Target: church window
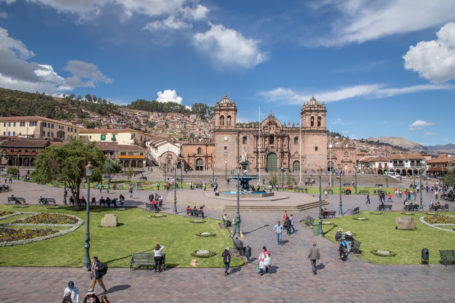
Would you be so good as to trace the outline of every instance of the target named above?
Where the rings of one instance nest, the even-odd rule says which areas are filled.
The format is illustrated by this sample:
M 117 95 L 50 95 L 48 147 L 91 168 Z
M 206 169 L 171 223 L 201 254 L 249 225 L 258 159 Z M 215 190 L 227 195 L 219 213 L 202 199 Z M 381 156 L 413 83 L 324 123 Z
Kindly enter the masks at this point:
M 275 136 L 271 135 L 269 137 L 269 144 L 274 144 L 274 137 Z
M 317 120 L 318 127 L 321 127 L 321 117 L 318 117 L 318 122 Z
M 231 126 L 231 116 L 227 116 L 227 126 Z
M 202 149 L 200 146 L 197 150 L 198 155 L 199 154 L 202 154 Z
M 242 141 L 243 144 L 247 144 L 247 136 L 243 136 Z
M 348 157 L 348 152 L 345 152 L 344 155 L 346 157 Z
M 311 127 L 315 126 L 314 125 L 314 118 L 312 115 L 311 120 Z
M 295 137 L 294 140 L 294 144 L 297 145 L 299 140 L 298 141 L 298 137 Z
M 318 146 L 315 146 L 315 151 L 318 151 Z
M 224 116 L 220 116 L 220 125 L 224 125 Z

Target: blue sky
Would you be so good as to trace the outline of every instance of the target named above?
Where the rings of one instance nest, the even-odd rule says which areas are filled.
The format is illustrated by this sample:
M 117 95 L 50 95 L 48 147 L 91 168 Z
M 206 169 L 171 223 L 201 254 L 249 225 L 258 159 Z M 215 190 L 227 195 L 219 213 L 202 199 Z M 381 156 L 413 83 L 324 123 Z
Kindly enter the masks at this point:
M 0 87 L 52 94 L 98 95 L 121 105 L 139 99 L 180 102 L 185 105 L 202 102 L 213 105 L 226 94 L 238 104 L 238 119 L 245 122 L 257 120 L 259 105 L 262 119 L 271 111 L 283 122 L 299 122 L 300 107 L 313 96 L 328 106 L 328 128 L 354 138 L 385 136 L 404 137 L 425 145 L 455 143 L 453 116 L 455 86 L 455 1 L 437 0 L 364 1 L 360 0 L 271 1 L 157 0 L 83 0 L 77 1 L 45 0 L 0 0 Z

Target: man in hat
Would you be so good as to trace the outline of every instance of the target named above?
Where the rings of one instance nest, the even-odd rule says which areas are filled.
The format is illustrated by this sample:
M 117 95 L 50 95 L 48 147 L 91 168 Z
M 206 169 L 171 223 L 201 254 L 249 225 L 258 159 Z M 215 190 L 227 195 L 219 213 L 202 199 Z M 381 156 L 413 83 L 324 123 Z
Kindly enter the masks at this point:
M 99 299 L 96 295 L 94 291 L 90 290 L 89 290 L 86 295 L 84 299 L 83 303 L 100 303 L 100 301 Z
M 70 293 L 70 296 L 73 303 L 79 303 L 79 290 L 77 286 L 76 287 L 73 281 L 69 281 L 64 291 L 64 294 L 69 293 Z
M 313 245 L 310 250 L 308 257 L 310 260 L 312 266 L 312 270 L 315 275 L 317 274 L 316 263 L 316 259 L 317 261 L 320 257 L 320 253 L 318 248 L 316 242 L 314 242 Z

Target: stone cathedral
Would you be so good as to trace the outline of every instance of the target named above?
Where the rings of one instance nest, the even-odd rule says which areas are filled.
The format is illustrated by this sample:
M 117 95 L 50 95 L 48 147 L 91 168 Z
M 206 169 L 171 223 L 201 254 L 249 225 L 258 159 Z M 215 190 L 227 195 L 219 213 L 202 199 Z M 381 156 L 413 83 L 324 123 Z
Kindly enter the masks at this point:
M 216 103 L 215 110 L 215 130 L 214 134 L 215 146 L 215 170 L 219 171 L 223 170 L 228 171 L 236 170 L 242 157 L 246 157 L 249 162 L 249 171 L 254 174 L 259 169 L 263 172 L 269 172 L 280 171 L 282 167 L 286 172 L 315 172 L 327 169 L 327 147 L 328 133 L 326 127 L 326 106 L 320 103 L 313 97 L 307 103 L 303 105 L 300 114 L 300 123 L 289 125 L 283 124 L 271 113 L 263 122 L 243 123 L 236 123 L 237 110 L 236 103 L 231 101 L 225 96 L 222 100 Z

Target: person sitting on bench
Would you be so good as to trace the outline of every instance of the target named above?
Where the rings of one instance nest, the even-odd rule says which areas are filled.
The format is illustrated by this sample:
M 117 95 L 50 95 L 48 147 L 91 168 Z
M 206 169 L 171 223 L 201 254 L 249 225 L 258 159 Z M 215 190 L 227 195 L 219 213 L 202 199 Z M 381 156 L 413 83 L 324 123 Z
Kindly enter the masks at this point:
M 233 242 L 236 248 L 240 253 L 241 256 L 245 255 L 245 248 L 242 241 L 237 237 L 236 236 L 234 240 L 233 238 Z
M 187 215 L 191 215 L 191 207 L 189 204 L 187 207 Z
M 224 214 L 223 216 L 223 220 L 226 227 L 230 227 L 232 224 L 230 220 L 228 219 L 227 214 Z
M 21 204 L 21 202 L 19 200 L 18 201 L 14 195 L 11 195 L 10 199 L 14 201 L 16 205 L 17 204 Z
M 199 214 L 200 214 L 202 218 L 204 218 L 204 214 L 203 207 L 202 205 L 199 210 Z
M 327 218 L 328 214 L 328 212 L 327 208 L 324 208 L 322 212 L 322 214 L 323 218 Z

